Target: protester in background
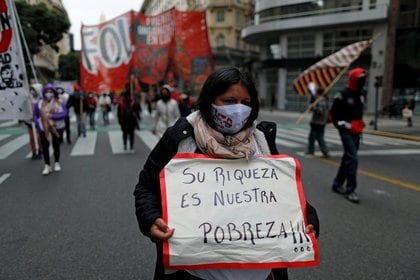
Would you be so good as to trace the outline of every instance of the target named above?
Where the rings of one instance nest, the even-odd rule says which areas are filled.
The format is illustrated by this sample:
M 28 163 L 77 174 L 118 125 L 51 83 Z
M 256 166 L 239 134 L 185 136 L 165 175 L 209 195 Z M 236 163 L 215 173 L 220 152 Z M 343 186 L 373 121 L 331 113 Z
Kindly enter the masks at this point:
M 88 93 L 87 100 L 87 109 L 86 111 L 89 118 L 89 122 L 90 128 L 91 130 L 95 130 L 95 116 L 96 112 L 97 102 L 96 96 L 92 93 Z
M 118 119 L 123 135 L 123 140 L 124 150 L 127 150 L 127 139 L 130 146 L 130 151 L 134 151 L 134 133 L 135 129 L 139 126 L 138 122 L 140 118 L 139 112 L 134 100 L 131 97 L 130 91 L 126 89 L 122 92 L 117 111 Z
M 346 88 L 335 96 L 331 111 L 333 124 L 338 129 L 342 143 L 344 151 L 339 169 L 332 186 L 332 191 L 346 195 L 348 200 L 355 203 L 359 203 L 359 198 L 355 191 L 357 186 L 357 181 L 358 153 L 361 135 L 364 128 L 363 116 L 364 96 L 362 93 L 363 87 L 367 78 L 367 71 L 361 68 L 356 68 L 349 71 L 348 76 L 348 82 Z M 346 181 L 346 187 L 343 186 Z
M 111 99 L 109 95 L 105 93 L 102 93 L 99 98 L 99 105 L 101 109 L 102 113 L 103 124 L 106 125 L 110 124 L 109 123 L 109 113 L 111 110 Z
M 213 279 L 217 280 L 234 279 L 246 279 L 265 280 L 272 272 L 275 279 L 287 279 L 287 269 L 281 269 L 209 269 L 189 271 L 181 270 L 169 272 L 164 270 L 162 261 L 163 255 L 162 242 L 171 238 L 175 229 L 170 229 L 162 218 L 162 209 L 159 176 L 161 171 L 177 152 L 192 152 L 201 153 L 216 157 L 230 159 L 247 158 L 261 155 L 278 154 L 275 142 L 276 134 L 276 124 L 266 122 L 256 125 L 259 108 L 258 93 L 250 76 L 233 67 L 219 69 L 208 77 L 202 89 L 198 102 L 198 110 L 185 118 L 180 118 L 172 127 L 168 128 L 149 156 L 139 176 L 139 180 L 134 191 L 136 214 L 141 232 L 152 239 L 157 249 L 157 259 L 154 280 L 167 279 Z M 319 233 L 319 224 L 315 209 L 307 203 L 306 206 L 308 226 L 305 231 Z M 233 119 L 233 125 L 224 125 L 220 115 L 229 116 Z M 163 95 L 170 93 L 163 90 Z
M 69 100 L 70 96 L 62 87 L 57 87 L 56 89 L 59 94 L 59 97 L 62 103 L 66 105 L 68 111 L 69 106 L 68 105 Z M 71 138 L 70 120 L 69 113 L 68 113 L 64 120 L 65 122 L 65 128 L 67 143 L 70 144 L 72 143 Z
M 192 103 L 188 93 L 182 93 L 178 102 L 179 106 L 180 113 L 181 117 L 185 117 L 189 115 L 191 113 Z
M 407 125 L 408 127 L 412 127 L 413 123 L 412 121 L 413 111 L 409 108 L 409 104 L 406 104 L 403 110 L 402 109 L 402 113 L 403 117 L 407 120 Z
M 33 129 L 33 119 L 32 119 L 28 121 L 24 121 L 24 122 L 27 127 L 29 139 L 30 146 L 32 154 L 31 159 L 35 160 L 36 159 L 41 159 L 42 157 L 42 149 L 40 137 L 38 131 Z M 37 84 L 33 84 L 30 88 L 30 97 L 32 108 L 33 110 L 35 106 L 38 103 L 41 98 L 42 92 L 42 85 L 38 83 Z
M 153 131 L 158 137 L 162 137 L 163 134 L 168 127 L 173 125 L 180 116 L 179 106 L 177 102 L 171 98 L 171 87 L 165 84 L 160 91 L 160 99 L 157 101 L 155 111 L 155 122 Z
M 51 83 L 44 86 L 42 91 L 43 95 L 43 99 L 39 101 L 34 108 L 33 114 L 33 118 L 40 135 L 45 165 L 42 174 L 45 175 L 49 175 L 52 170 L 50 162 L 49 149 L 50 144 L 52 144 L 53 148 L 55 162 L 54 167 L 54 171 L 58 172 L 61 171 L 60 160 L 60 145 L 62 141 L 62 138 L 65 127 L 64 119 L 67 114 L 67 110 L 66 105 L 62 103 L 55 87 Z
M 329 158 L 329 152 L 324 139 L 325 128 L 329 112 L 329 104 L 327 96 L 323 94 L 324 88 L 317 88 L 315 95 L 315 99 L 312 101 L 317 103 L 312 107 L 312 116 L 310 124 L 310 131 L 308 139 L 307 155 L 314 155 L 315 147 L 315 139 L 318 143 L 321 151 L 324 157 Z
M 87 104 L 86 99 L 83 93 L 80 89 L 80 88 L 77 84 L 73 84 L 73 93 L 70 97 L 67 108 L 68 107 L 69 108 L 73 107 L 75 113 L 77 126 L 78 136 L 79 137 L 81 136 L 86 137 L 86 124 L 85 126 L 86 117 L 85 110 L 86 112 Z

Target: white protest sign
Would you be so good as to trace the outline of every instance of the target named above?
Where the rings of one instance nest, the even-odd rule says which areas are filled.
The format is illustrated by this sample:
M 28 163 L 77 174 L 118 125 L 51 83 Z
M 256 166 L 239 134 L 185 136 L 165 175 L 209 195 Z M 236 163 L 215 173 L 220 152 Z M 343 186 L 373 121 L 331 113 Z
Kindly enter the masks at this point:
M 318 249 L 314 234 L 305 234 L 306 216 L 306 203 L 300 177 L 300 166 L 296 159 L 283 155 L 254 158 L 250 160 L 242 159 L 235 160 L 211 158 L 201 154 L 183 153 L 175 156 L 160 173 L 163 213 L 163 217 L 170 227 L 175 229 L 174 235 L 164 244 L 164 263 L 166 268 L 185 269 L 224 268 L 260 268 L 314 266 L 319 264 Z

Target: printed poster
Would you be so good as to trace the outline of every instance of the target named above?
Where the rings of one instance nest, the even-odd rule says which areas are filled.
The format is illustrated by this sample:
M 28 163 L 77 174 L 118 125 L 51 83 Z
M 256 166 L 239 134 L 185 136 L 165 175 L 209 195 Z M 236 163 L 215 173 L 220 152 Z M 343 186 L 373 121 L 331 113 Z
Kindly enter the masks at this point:
M 14 3 L 10 0 L 0 0 L 0 119 L 31 119 L 32 111 L 28 95 L 28 88 L 26 80 L 25 63 L 23 59 L 23 55 L 14 10 Z

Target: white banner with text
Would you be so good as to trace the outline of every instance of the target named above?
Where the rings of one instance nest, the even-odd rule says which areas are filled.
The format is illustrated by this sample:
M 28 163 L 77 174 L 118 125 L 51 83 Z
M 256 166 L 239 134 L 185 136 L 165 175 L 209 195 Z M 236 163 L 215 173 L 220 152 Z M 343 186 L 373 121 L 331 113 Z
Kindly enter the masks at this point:
M 211 158 L 205 155 L 190 153 L 179 153 L 173 158 L 162 171 L 160 175 L 163 211 L 163 217 L 170 227 L 175 229 L 174 235 L 164 244 L 164 263 L 166 268 L 183 269 L 227 268 L 263 268 L 317 266 L 319 262 L 318 246 L 313 233 L 305 234 L 306 218 L 306 202 L 300 176 L 300 164 L 296 159 L 285 155 L 280 155 L 236 160 Z

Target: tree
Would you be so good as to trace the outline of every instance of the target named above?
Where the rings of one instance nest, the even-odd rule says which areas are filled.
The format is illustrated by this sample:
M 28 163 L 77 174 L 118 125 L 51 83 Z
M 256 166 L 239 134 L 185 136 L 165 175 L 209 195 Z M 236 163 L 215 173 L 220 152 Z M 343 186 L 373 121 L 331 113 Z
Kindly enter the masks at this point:
M 79 80 L 80 70 L 80 52 L 74 52 L 74 51 L 64 55 L 60 55 L 59 60 L 59 73 L 60 79 L 70 81 Z
M 16 1 L 15 4 L 25 38 L 28 45 L 30 55 L 34 55 L 39 53 L 43 45 L 48 45 L 58 53 L 59 48 L 56 44 L 63 38 L 63 34 L 68 32 L 70 26 L 70 22 L 66 13 L 63 12 L 56 9 L 50 9 L 43 3 L 32 5 L 29 4 L 24 1 Z

